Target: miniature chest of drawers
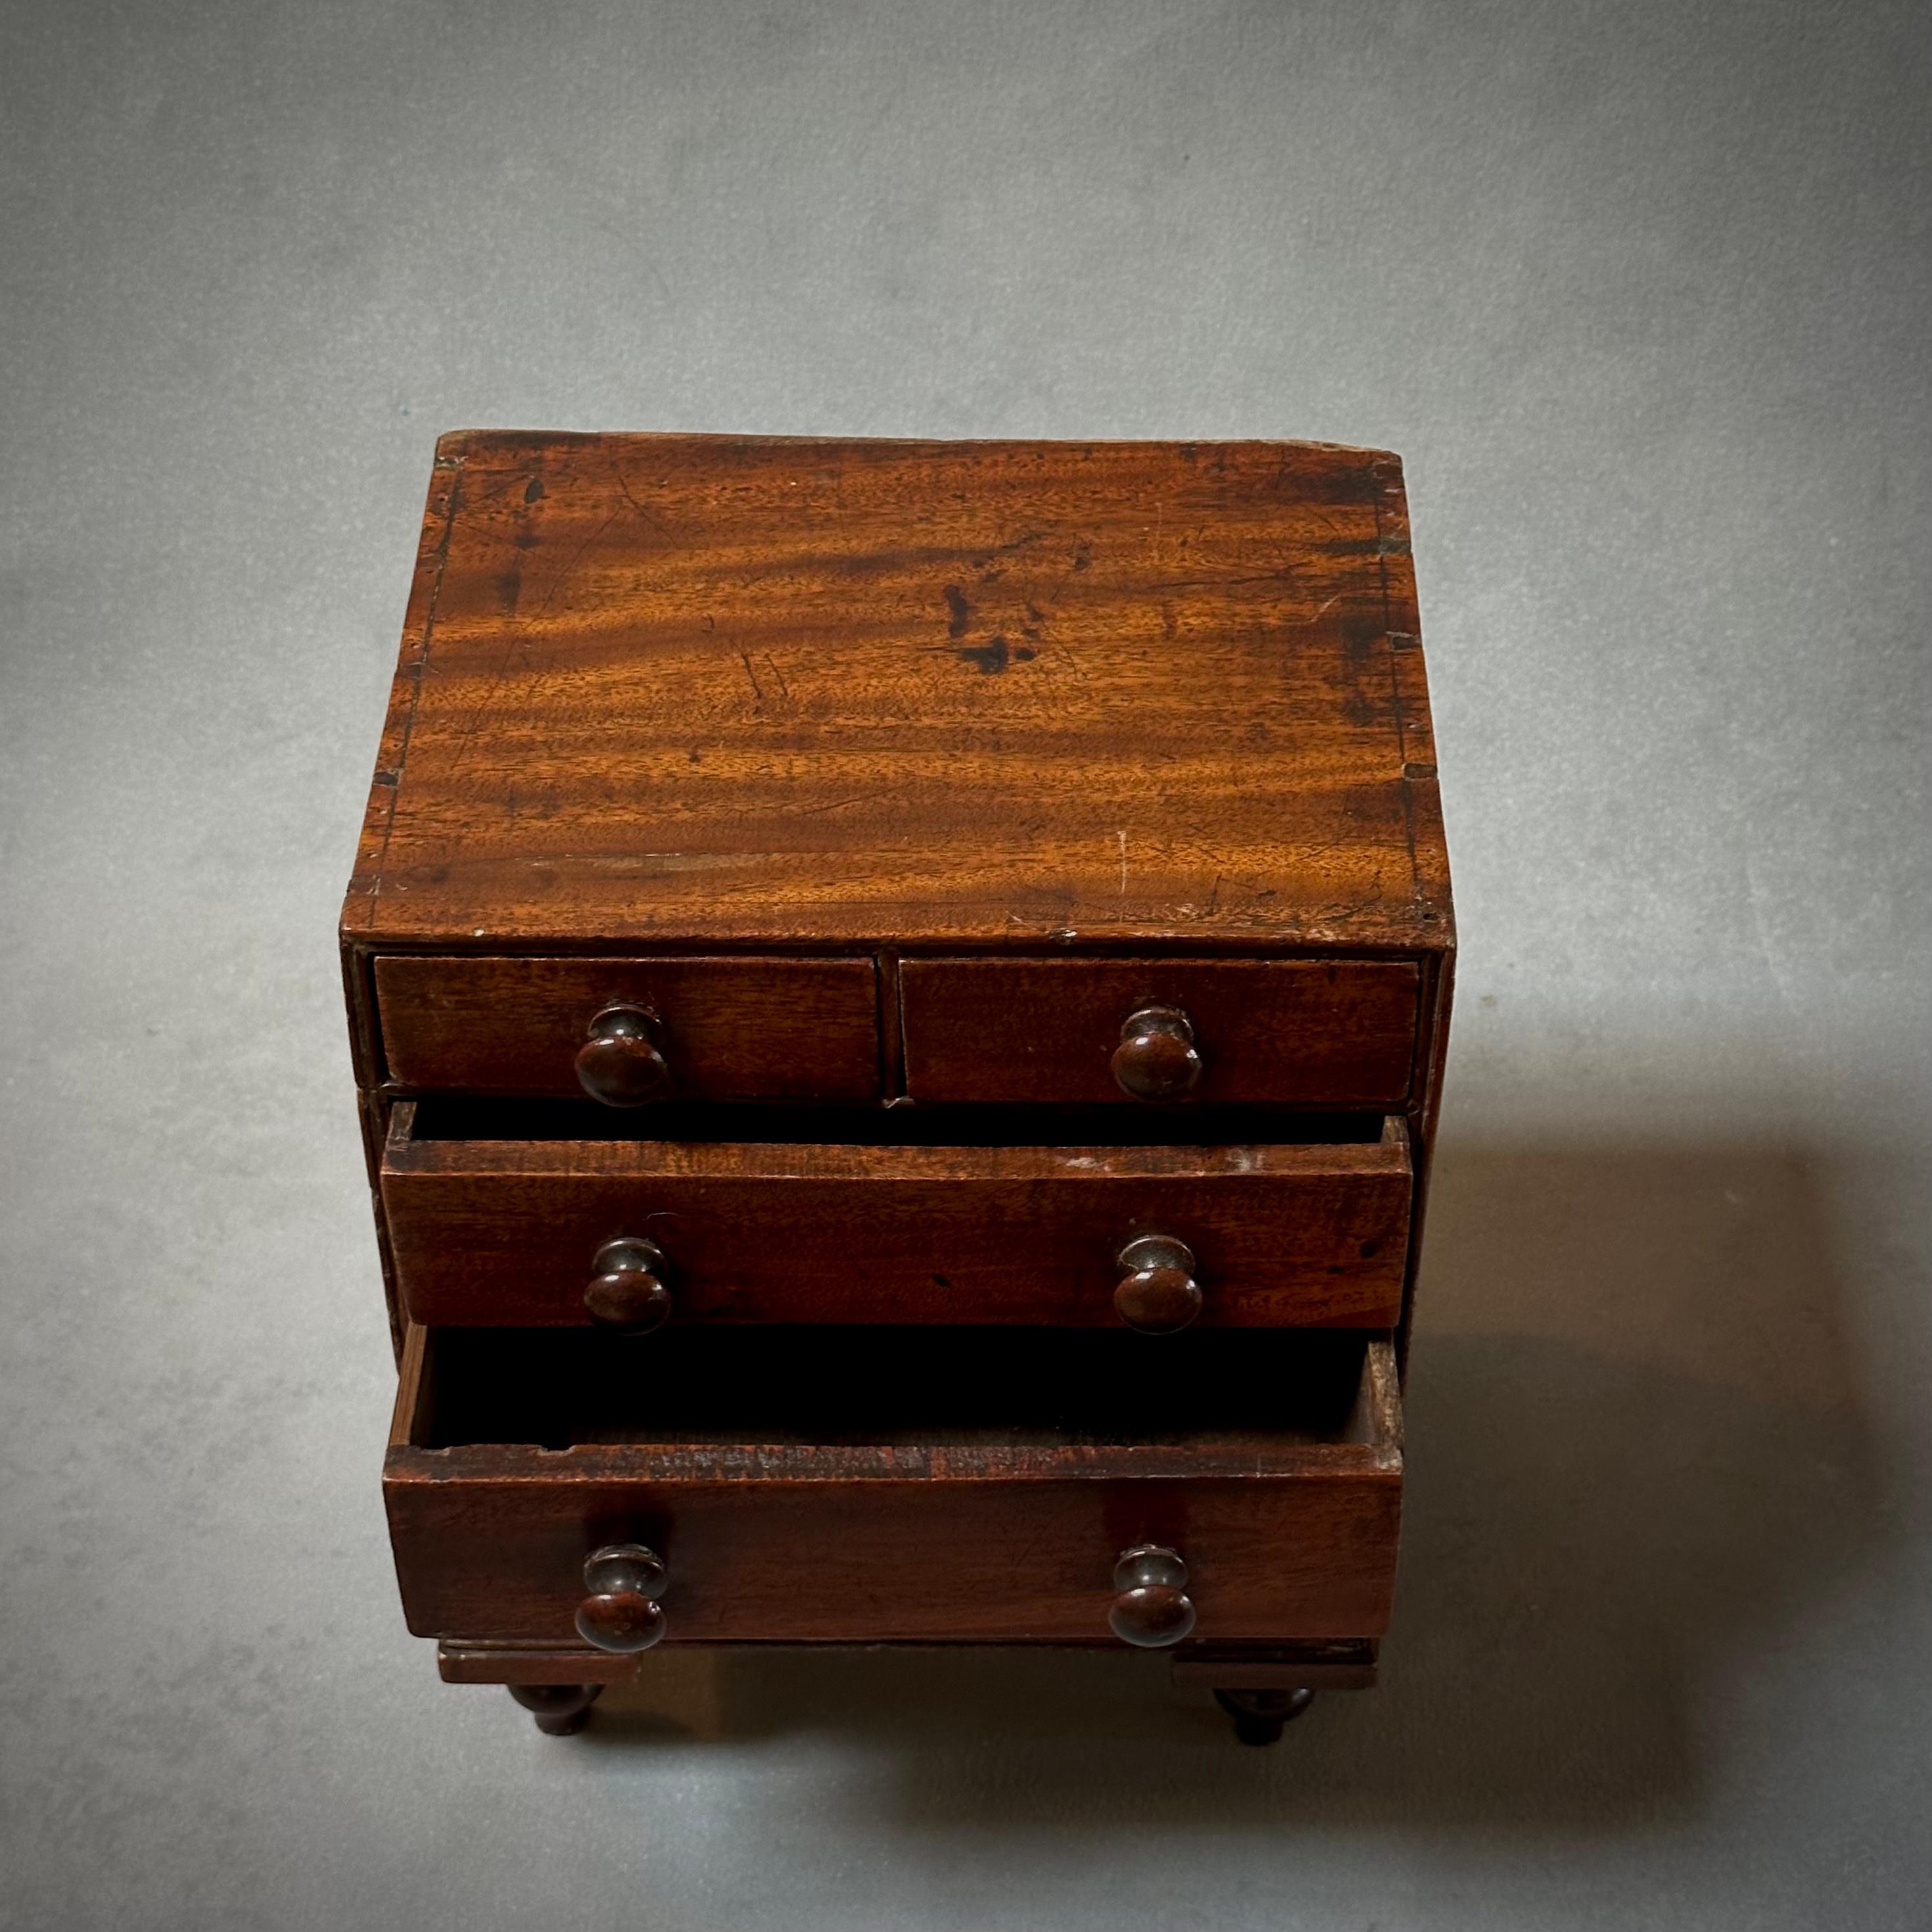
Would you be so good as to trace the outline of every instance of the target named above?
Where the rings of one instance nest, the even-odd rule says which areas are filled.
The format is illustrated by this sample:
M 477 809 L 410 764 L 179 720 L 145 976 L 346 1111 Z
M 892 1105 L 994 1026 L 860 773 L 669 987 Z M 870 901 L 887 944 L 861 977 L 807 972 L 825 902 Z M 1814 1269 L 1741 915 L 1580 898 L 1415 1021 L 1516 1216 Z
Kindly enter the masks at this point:
M 404 1611 L 451 1681 L 506 1684 L 548 1730 L 568 1730 L 656 1644 L 1132 1646 L 1162 1652 L 1264 1742 L 1320 1687 L 1371 1682 L 1394 1586 L 1402 1468 L 1399 1377 L 1448 1010 L 1453 926 L 1400 463 L 1388 454 L 1300 443 L 932 442 L 471 432 L 439 444 L 398 668 L 341 934 L 351 1030 L 400 1384 L 384 1483 Z

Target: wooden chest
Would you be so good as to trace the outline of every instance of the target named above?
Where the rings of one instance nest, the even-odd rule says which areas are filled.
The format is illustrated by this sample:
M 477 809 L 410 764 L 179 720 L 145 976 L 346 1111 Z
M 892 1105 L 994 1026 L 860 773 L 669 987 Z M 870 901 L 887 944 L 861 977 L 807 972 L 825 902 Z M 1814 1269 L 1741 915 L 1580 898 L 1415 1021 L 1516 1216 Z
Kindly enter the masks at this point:
M 1321 1684 L 1369 1682 L 1391 1601 L 1402 1468 L 1399 1376 L 1450 999 L 1452 920 L 1400 463 L 1386 453 L 1304 444 L 956 443 L 473 432 L 439 444 L 398 668 L 341 934 L 351 1030 L 401 1384 L 384 1479 L 404 1610 L 452 1680 L 505 1683 L 553 1731 L 580 1724 L 596 1692 L 664 1643 L 1131 1645 L 1163 1651 L 1263 1741 Z

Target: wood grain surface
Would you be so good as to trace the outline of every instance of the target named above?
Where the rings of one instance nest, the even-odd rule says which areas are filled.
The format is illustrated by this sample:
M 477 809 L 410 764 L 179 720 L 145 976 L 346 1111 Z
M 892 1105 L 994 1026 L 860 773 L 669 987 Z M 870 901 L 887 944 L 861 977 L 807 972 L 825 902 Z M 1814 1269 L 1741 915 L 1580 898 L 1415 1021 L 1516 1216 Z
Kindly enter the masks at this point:
M 638 1001 L 662 1021 L 674 1094 L 678 1097 L 854 1100 L 876 1097 L 880 1088 L 875 968 L 871 959 L 444 958 L 386 956 L 375 961 L 375 982 L 383 1046 L 390 1078 L 402 1088 L 584 1097 L 574 1064 L 590 1020 L 610 1001 Z
M 1436 950 L 1449 944 L 1450 908 L 1426 695 L 1413 628 L 1400 462 L 1387 453 L 1296 443 L 940 443 L 476 432 L 446 436 L 438 453 L 400 664 L 343 929 L 351 941 L 487 948 L 644 940 L 672 944 L 1178 943 L 1207 950 L 1322 946 Z
M 1123 1090 L 1109 1065 L 1125 1020 L 1139 1007 L 1163 1005 L 1186 1013 L 1204 1066 L 1185 1104 L 1240 1102 L 1400 1107 L 1409 1091 L 1418 1022 L 1418 969 L 1408 962 L 906 959 L 899 968 L 907 1090 L 916 1100 L 957 1102 L 1114 1102 L 1146 1108 Z
M 1389 1119 L 1379 1142 L 1306 1146 L 968 1147 L 548 1140 L 471 1142 L 413 1138 L 412 1112 L 397 1108 L 381 1181 L 398 1286 L 412 1320 L 435 1324 L 586 1323 L 585 1290 L 602 1244 L 626 1236 L 658 1243 L 673 1265 L 672 1319 L 676 1322 L 1118 1324 L 1114 1298 L 1125 1241 L 1152 1232 L 1184 1242 L 1195 1254 L 1204 1325 L 1393 1326 L 1401 1307 L 1411 1180 L 1408 1134 L 1400 1119 Z

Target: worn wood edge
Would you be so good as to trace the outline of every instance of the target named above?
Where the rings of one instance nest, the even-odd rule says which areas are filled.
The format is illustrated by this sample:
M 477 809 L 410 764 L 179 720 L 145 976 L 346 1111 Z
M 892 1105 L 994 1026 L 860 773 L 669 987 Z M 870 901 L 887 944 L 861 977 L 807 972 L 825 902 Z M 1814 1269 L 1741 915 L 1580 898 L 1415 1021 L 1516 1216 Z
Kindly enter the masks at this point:
M 1064 950 L 1097 957 L 1142 952 L 1167 958 L 1223 954 L 1238 958 L 1306 956 L 1404 957 L 1442 946 L 1444 920 L 1401 908 L 1391 915 L 1338 904 L 1308 919 L 1202 929 L 1170 921 L 1125 922 L 1070 928 L 1028 922 L 998 928 L 974 919 L 950 927 L 935 920 L 927 944 L 936 952 L 1002 957 L 1018 951 L 1053 957 Z M 479 939 L 474 926 L 413 916 L 413 908 L 385 902 L 380 926 L 372 921 L 356 935 L 386 952 L 460 955 L 477 951 L 519 956 L 538 951 L 553 956 L 638 950 L 664 955 L 692 952 L 862 954 L 894 949 L 917 957 L 898 920 L 862 921 L 828 932 L 824 911 L 793 925 L 769 922 L 737 927 L 607 923 L 592 937 L 568 934 L 536 922 L 492 927 Z
M 500 1642 L 439 1639 L 437 1660 L 440 1676 L 445 1683 L 499 1685 L 560 1683 L 620 1684 L 638 1675 L 638 1657 L 511 1640 Z
M 1414 1179 L 1402 1313 L 1395 1340 L 1397 1372 L 1406 1375 L 1424 1236 L 1426 1207 L 1446 1060 L 1454 976 L 1456 932 L 1446 832 L 1444 824 L 1404 474 L 1400 459 L 1391 457 L 1378 478 L 1378 511 L 1384 599 L 1403 747 L 1406 809 L 1413 838 L 1441 860 L 1441 872 L 1427 880 L 1427 891 L 1440 914 L 1438 942 L 1422 951 L 1426 975 L 1417 1040 L 1417 1058 L 1410 1112 L 1414 1141 Z
M 578 1444 L 561 1449 L 510 1442 L 424 1448 L 416 1440 L 428 1416 L 436 1366 L 432 1330 L 412 1322 L 406 1330 L 384 1472 L 385 1487 L 468 1482 L 548 1484 L 565 1480 L 894 1486 L 934 1480 L 1005 1483 L 1066 1480 L 1242 1479 L 1332 1480 L 1352 1478 L 1400 1488 L 1402 1474 L 1402 1396 L 1391 1340 L 1378 1334 L 1367 1341 L 1354 1403 L 1364 1439 L 1290 1444 L 1068 1444 L 1055 1447 L 854 1445 L 808 1444 Z
M 847 1487 L 968 1482 L 1002 1484 L 1076 1481 L 1241 1480 L 1400 1483 L 1400 1454 L 1379 1442 L 1185 1448 L 1161 1444 L 1075 1445 L 1047 1448 L 788 1444 L 581 1444 L 558 1450 L 523 1444 L 464 1444 L 436 1449 L 392 1442 L 385 1462 L 385 1482 L 394 1487 L 461 1484 L 549 1486 L 562 1480 Z
M 1412 548 L 1412 533 L 1402 460 L 1392 452 L 1382 452 L 1372 465 L 1378 526 L 1377 542 L 1389 652 L 1391 701 L 1396 723 L 1402 776 L 1405 819 L 1418 924 L 1441 928 L 1440 950 L 1453 949 L 1456 925 L 1437 778 L 1437 762 Z M 1424 853 L 1441 858 L 1440 866 L 1423 864 Z
M 900 956 L 897 947 L 882 948 L 874 956 L 878 1041 L 879 1058 L 880 1095 L 888 1106 L 904 1093 L 905 1040 Z
M 1370 1447 L 1379 1466 L 1401 1472 L 1405 1452 L 1401 1385 L 1394 1342 L 1379 1339 L 1370 1342 L 1364 1353 L 1363 1397 Z
M 1235 1142 L 1227 1146 L 1077 1145 L 1046 1140 L 985 1146 L 825 1141 L 812 1143 L 657 1140 L 507 1141 L 413 1140 L 402 1110 L 415 1103 L 400 1100 L 392 1111 L 382 1175 L 483 1179 L 505 1176 L 563 1180 L 764 1180 L 927 1186 L 980 1181 L 1051 1182 L 1070 1186 L 1138 1180 L 1240 1180 L 1375 1178 L 1408 1181 L 1412 1171 L 1406 1124 L 1400 1116 L 1386 1117 L 1383 1136 L 1372 1142 Z M 1148 1156 L 1193 1156 L 1161 1166 Z
M 1426 1017 L 1428 1038 L 1426 1070 L 1413 1119 L 1414 1133 L 1408 1251 L 1404 1271 L 1402 1312 L 1395 1336 L 1398 1372 L 1406 1376 L 1422 1256 L 1436 1131 L 1442 1102 L 1454 989 L 1455 957 L 1454 950 L 1445 952 L 1436 964 L 1432 997 Z
M 386 1214 L 381 1194 L 382 1174 L 388 1135 L 387 1113 L 390 1102 L 384 1088 L 379 1023 L 374 991 L 372 960 L 366 950 L 345 939 L 339 946 L 352 1060 L 356 1082 L 358 1131 L 362 1146 L 392 1352 L 400 1360 L 405 1324 Z
M 339 942 L 339 958 L 344 994 L 347 1030 L 354 1078 L 357 1088 L 367 1090 L 380 1085 L 386 1072 L 378 1046 L 378 1027 L 373 994 L 373 960 L 367 950 L 356 941 L 345 938 Z
M 1365 470 L 1392 463 L 1400 470 L 1400 458 L 1387 449 L 1308 439 L 1217 437 L 1145 439 L 1101 437 L 1082 438 L 830 436 L 820 435 L 768 435 L 718 430 L 555 431 L 536 429 L 472 428 L 444 431 L 436 440 L 436 456 L 438 462 L 484 462 L 489 456 L 517 457 L 552 448 L 584 448 L 616 445 L 646 448 L 670 443 L 710 446 L 719 448 L 845 448 L 861 446 L 907 452 L 916 449 L 1100 449 L 1142 454 L 1190 448 L 1197 451 L 1266 449 L 1309 452 L 1344 460 Z
M 417 1324 L 406 1326 L 398 1365 L 398 1388 L 388 1442 L 388 1452 L 390 1457 L 403 1450 L 413 1451 L 414 1440 L 424 1424 L 434 1390 L 432 1357 L 429 1346 L 429 1330 Z
M 461 460 L 440 439 L 432 468 L 399 651 L 354 866 L 345 896 L 340 930 L 345 939 L 373 928 L 382 870 L 410 736 L 433 638 L 436 602 L 461 500 Z
M 418 1104 L 415 1100 L 399 1099 L 392 1106 L 382 1156 L 382 1171 L 387 1172 L 404 1166 L 404 1150 L 422 1144 L 413 1142 L 413 1130 Z
M 380 1092 L 364 1090 L 357 1092 L 358 1124 L 369 1180 L 370 1208 L 393 1352 L 400 1361 L 405 1321 L 386 1206 L 382 1195 L 382 1174 L 391 1129 L 385 1115 L 391 1111 L 389 1101 Z
M 1296 942 L 1272 946 L 1238 941 L 1232 958 L 1204 956 L 1193 944 L 1178 942 L 1171 949 L 1138 953 L 1116 946 L 1104 950 L 1072 942 L 1048 946 L 1034 939 L 999 948 L 973 948 L 938 939 L 925 948 L 908 943 L 896 947 L 902 968 L 922 969 L 991 964 L 1082 964 L 1100 960 L 1130 964 L 1138 956 L 1166 966 L 1305 964 L 1314 968 L 1348 964 L 1409 968 L 1418 986 L 1423 974 L 1415 948 L 1379 949 L 1363 944 L 1328 945 Z
M 639 928 L 572 934 L 542 928 L 512 930 L 433 926 L 355 934 L 355 944 L 382 957 L 540 959 L 730 958 L 894 958 L 908 963 L 944 960 L 1129 960 L 1141 956 L 1165 963 L 1259 960 L 1413 962 L 1454 944 L 1436 922 L 1420 927 L 1412 922 L 1400 930 L 1363 931 L 1358 927 L 1306 932 L 1240 930 L 1203 932 L 1175 927 L 1094 930 L 1019 928 L 998 933 L 938 934 L 922 940 L 908 940 L 898 927 L 831 936 L 805 926 L 788 934 L 764 930 L 737 934 Z

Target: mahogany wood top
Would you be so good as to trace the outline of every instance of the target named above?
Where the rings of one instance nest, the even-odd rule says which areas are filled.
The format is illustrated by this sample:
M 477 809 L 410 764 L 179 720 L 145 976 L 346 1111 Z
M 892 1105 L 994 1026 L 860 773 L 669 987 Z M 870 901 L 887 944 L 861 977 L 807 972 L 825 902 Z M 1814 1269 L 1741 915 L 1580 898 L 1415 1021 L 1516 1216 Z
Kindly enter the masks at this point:
M 1450 910 L 1399 460 L 1386 453 L 1306 444 L 956 443 L 464 432 L 440 442 L 402 652 L 344 930 L 356 944 L 497 950 L 518 946 L 1140 944 L 1203 950 L 1446 950 Z

